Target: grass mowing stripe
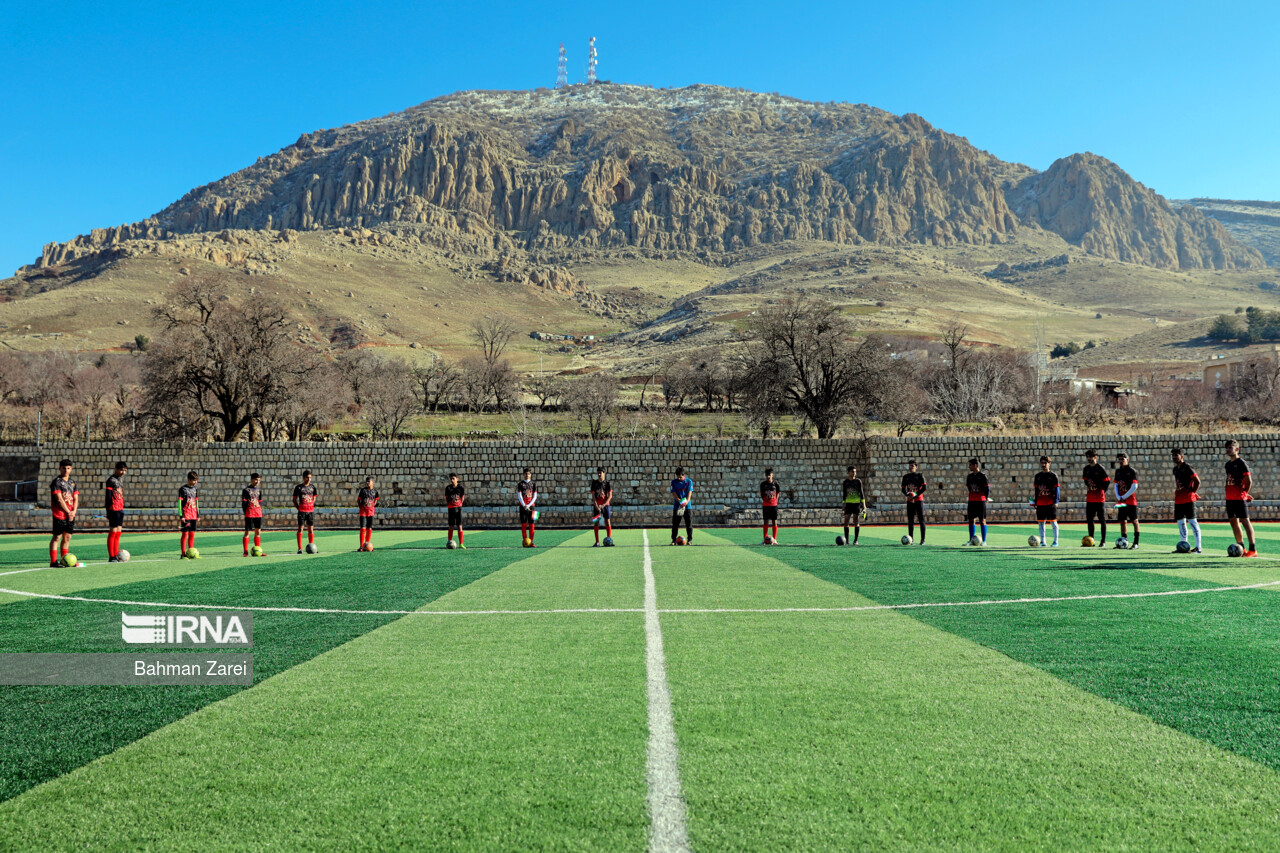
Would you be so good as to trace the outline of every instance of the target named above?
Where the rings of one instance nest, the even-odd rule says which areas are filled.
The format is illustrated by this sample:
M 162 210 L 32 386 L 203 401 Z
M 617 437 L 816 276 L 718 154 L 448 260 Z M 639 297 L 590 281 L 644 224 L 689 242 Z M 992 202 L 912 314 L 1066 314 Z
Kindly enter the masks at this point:
M 516 616 L 504 620 L 401 619 L 293 668 L 286 674 L 203 710 L 1 806 L 0 819 L 8 836 L 32 847 L 185 848 L 281 844 L 295 848 L 563 849 L 641 850 L 646 840 L 644 646 L 641 614 L 614 614 L 561 620 Z M 508 577 L 515 600 L 558 570 L 564 558 L 551 548 L 521 563 L 490 576 L 484 595 L 489 603 L 502 604 L 501 577 Z M 614 595 L 611 560 L 625 552 L 637 602 L 642 588 L 637 550 L 600 552 L 601 596 Z
M 204 561 L 213 571 L 109 588 L 97 594 L 152 600 L 203 601 L 214 599 L 227 606 L 264 601 L 293 601 L 393 603 L 410 610 L 530 554 L 526 550 L 514 549 L 467 552 L 426 551 L 408 560 L 392 551 L 267 562 L 239 562 L 218 571 L 218 560 Z M 197 709 L 244 689 L 233 687 L 28 687 L 0 687 L 0 799 L 5 799 L 126 744 Z M 0 652 L 119 651 L 119 606 L 91 603 L 36 600 L 4 606 L 0 625 Z M 274 612 L 255 617 L 255 682 L 259 682 L 398 617 L 394 615 L 328 615 Z
M 1030 607 L 910 609 L 911 617 L 994 649 L 1179 730 L 1280 770 L 1280 684 L 1273 676 L 1280 667 L 1280 597 L 1265 589 L 1209 595 L 1179 595 L 1043 603 Z M 946 552 L 945 558 L 925 549 L 878 549 L 874 560 L 849 548 L 799 551 L 773 550 L 770 556 L 873 599 L 892 602 L 908 595 L 963 600 L 989 596 L 996 585 L 1019 591 L 1062 588 L 1097 589 L 1100 583 L 1119 592 L 1161 586 L 1202 585 L 1215 562 L 1205 558 L 1189 567 L 1194 577 L 1177 568 L 1186 557 L 1140 551 L 1122 555 L 1126 571 L 1094 571 L 1096 555 L 1064 556 L 1048 570 L 1017 559 L 1016 552 Z M 1250 570 L 1224 557 L 1216 561 L 1227 575 Z
M 1266 768 L 1191 738 L 987 648 L 893 611 L 860 614 L 729 614 L 710 620 L 700 615 L 662 614 L 692 847 L 702 849 L 832 850 L 863 849 L 1268 849 L 1280 844 L 1280 777 Z M 709 549 L 692 561 L 687 550 L 660 548 L 653 559 L 664 608 L 721 599 L 723 587 L 756 591 L 734 595 L 740 605 L 793 604 L 838 597 L 851 606 L 870 601 L 777 561 L 813 551 Z M 849 559 L 876 560 L 878 572 L 902 568 L 856 551 Z M 911 559 L 928 551 L 902 549 Z

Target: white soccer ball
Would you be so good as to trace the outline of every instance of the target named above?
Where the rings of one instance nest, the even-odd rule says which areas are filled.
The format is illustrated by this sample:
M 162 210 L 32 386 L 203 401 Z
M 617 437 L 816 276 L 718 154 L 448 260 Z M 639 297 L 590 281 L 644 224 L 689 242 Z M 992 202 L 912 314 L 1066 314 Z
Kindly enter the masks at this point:
M 131 554 L 126 550 L 121 549 L 117 555 L 119 560 L 123 562 L 129 562 Z
M 453 550 L 457 548 L 457 543 L 452 539 L 448 539 L 446 545 L 446 549 Z
M 1029 546 L 1034 547 L 1038 547 L 1042 544 L 1039 536 L 1034 534 L 1029 536 L 1027 542 Z
M 913 541 L 911 536 L 907 535 L 903 535 L 900 540 L 902 545 L 907 546 L 911 545 Z
M 1122 536 L 1116 540 L 1115 545 L 1115 549 L 1126 550 L 1130 548 L 1130 544 L 1126 537 Z
M 834 543 L 838 546 L 843 546 L 846 542 L 844 535 L 837 535 Z
M 309 542 L 304 549 L 307 554 L 318 554 L 318 547 L 313 543 Z
M 970 539 L 969 544 L 976 547 L 981 546 L 984 544 L 982 539 L 979 535 L 975 535 Z
M 1238 543 L 1231 543 L 1228 547 L 1227 552 L 1229 557 L 1242 557 L 1244 553 L 1244 548 Z

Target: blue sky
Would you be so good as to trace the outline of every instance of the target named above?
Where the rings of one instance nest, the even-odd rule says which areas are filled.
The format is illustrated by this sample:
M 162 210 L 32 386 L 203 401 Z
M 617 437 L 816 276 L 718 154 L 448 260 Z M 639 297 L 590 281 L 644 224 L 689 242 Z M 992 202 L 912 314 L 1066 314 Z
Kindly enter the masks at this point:
M 583 74 L 588 36 L 598 37 L 601 79 L 659 86 L 715 83 L 812 99 L 869 103 L 896 113 L 913 112 L 1001 157 L 1043 169 L 1058 157 L 1087 149 L 1112 159 L 1138 179 L 1169 197 L 1210 196 L 1280 200 L 1280 72 L 1275 60 L 1280 11 L 1275 3 L 1079 2 L 1074 4 L 926 2 L 826 3 L 545 3 L 265 2 L 62 2 L 0 0 L 0 164 L 0 277 L 35 258 L 44 242 L 66 240 L 86 230 L 143 219 L 189 191 L 293 142 L 301 133 L 397 111 L 444 93 L 474 88 L 521 89 L 554 84 L 557 44 L 566 42 L 573 80 Z

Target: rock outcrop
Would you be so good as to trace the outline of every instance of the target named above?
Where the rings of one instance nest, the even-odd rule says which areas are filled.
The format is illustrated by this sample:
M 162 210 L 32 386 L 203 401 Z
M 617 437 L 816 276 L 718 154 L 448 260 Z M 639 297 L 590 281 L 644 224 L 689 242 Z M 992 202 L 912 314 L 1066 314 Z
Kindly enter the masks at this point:
M 501 253 L 513 246 L 527 250 L 630 247 L 711 255 L 784 240 L 950 245 L 1002 242 L 1016 234 L 1021 215 L 1097 255 L 1165 267 L 1233 267 L 1261 265 L 1261 256 L 1234 243 L 1221 227 L 1186 208 L 1175 213 L 1164 200 L 1101 158 L 1075 154 L 1040 174 L 1005 163 L 913 115 L 899 117 L 864 105 L 823 104 L 708 86 L 671 90 L 602 84 L 551 91 L 462 93 L 431 101 L 400 114 L 301 136 L 296 143 L 220 181 L 198 188 L 145 222 L 92 232 L 70 242 L 46 246 L 36 266 L 60 264 L 132 240 L 165 240 L 175 235 L 244 230 L 267 231 L 365 228 L 398 223 L 420 227 L 444 248 L 458 236 Z
M 1013 192 L 1018 215 L 1060 235 L 1067 241 L 1094 255 L 1168 269 L 1210 268 L 1217 269 L 1253 268 L 1266 265 L 1260 253 L 1236 242 L 1220 224 L 1189 205 L 1174 209 L 1168 201 L 1132 178 L 1113 162 L 1089 152 L 1056 160 L 1046 171 L 1025 178 Z

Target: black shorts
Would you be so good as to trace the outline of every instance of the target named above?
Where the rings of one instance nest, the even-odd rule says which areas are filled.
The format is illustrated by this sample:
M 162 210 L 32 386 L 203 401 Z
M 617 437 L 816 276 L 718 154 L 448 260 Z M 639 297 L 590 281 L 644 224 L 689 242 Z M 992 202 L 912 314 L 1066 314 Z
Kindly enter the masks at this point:
M 764 521 L 772 521 L 776 522 L 778 519 L 778 506 L 765 506 L 762 508 L 763 518 Z
M 1226 500 L 1226 513 L 1228 519 L 1234 519 L 1249 520 L 1248 503 L 1243 500 Z
M 1188 520 L 1196 518 L 1196 502 L 1179 503 L 1175 503 L 1173 517 L 1175 521 L 1187 519 Z
M 846 522 L 851 515 L 856 519 L 860 516 L 864 506 L 861 502 L 856 503 L 850 502 L 846 502 L 842 504 L 843 510 L 843 514 Z
M 534 518 L 533 516 L 534 510 L 520 507 L 519 511 L 520 521 L 521 524 L 530 524 L 534 523 Z
M 181 522 L 181 532 L 193 532 L 197 529 L 198 519 L 183 519 Z
M 109 528 L 123 527 L 124 521 L 124 510 L 106 510 L 105 513 Z
M 244 531 L 257 530 L 262 530 L 262 517 L 244 517 Z
M 358 516 L 358 526 L 361 528 L 366 528 L 371 529 L 373 526 L 374 516 Z
M 314 511 L 308 512 L 298 511 L 297 516 L 297 522 L 299 526 L 314 526 Z
M 1126 505 L 1118 506 L 1117 513 L 1117 521 L 1138 523 L 1138 507 L 1134 505 Z
M 448 526 L 453 528 L 462 526 L 462 507 L 447 507 L 448 521 Z
M 1086 502 L 1085 511 L 1085 517 L 1086 521 L 1106 521 L 1106 504 L 1103 502 Z
M 1046 505 L 1048 506 L 1036 505 L 1036 517 L 1037 521 L 1057 521 L 1057 505 Z
M 57 536 L 65 534 L 70 535 L 74 533 L 74 519 L 60 519 L 54 518 L 52 521 L 52 535 Z
M 985 521 L 987 513 L 987 501 L 976 501 L 970 500 L 967 505 L 966 520 L 971 521 Z
M 611 505 L 605 505 L 596 507 L 595 506 L 595 511 L 600 515 L 603 520 L 611 520 Z

